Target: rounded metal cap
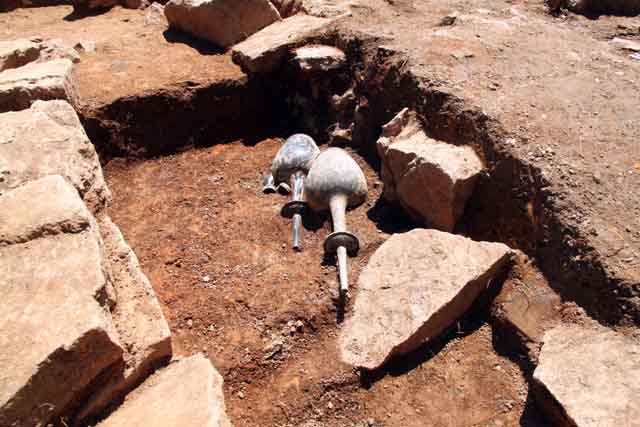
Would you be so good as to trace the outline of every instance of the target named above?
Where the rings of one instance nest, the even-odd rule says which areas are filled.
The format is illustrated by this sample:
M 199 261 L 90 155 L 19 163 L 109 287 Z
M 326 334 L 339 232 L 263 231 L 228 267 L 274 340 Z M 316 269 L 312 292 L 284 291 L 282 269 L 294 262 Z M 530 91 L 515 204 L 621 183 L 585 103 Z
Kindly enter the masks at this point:
M 303 201 L 293 200 L 288 202 L 282 207 L 281 212 L 282 216 L 288 218 L 292 218 L 296 214 L 303 214 L 307 208 L 307 203 Z
M 262 191 L 265 193 L 274 193 L 278 190 L 277 189 L 274 182 L 274 178 L 272 174 L 268 174 L 263 177 L 263 182 L 262 180 L 263 187 Z
M 346 248 L 349 255 L 354 256 L 358 253 L 359 249 L 359 241 L 357 237 L 353 234 L 349 232 L 345 231 L 339 231 L 330 234 L 325 240 L 324 245 L 325 253 L 332 254 L 336 253 L 338 248 L 342 246 Z

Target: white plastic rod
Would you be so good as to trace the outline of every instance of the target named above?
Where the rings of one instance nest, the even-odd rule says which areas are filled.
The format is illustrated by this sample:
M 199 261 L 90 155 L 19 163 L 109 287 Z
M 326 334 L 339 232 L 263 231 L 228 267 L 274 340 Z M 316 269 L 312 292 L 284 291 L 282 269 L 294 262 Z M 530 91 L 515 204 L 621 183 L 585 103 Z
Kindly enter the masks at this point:
M 304 182 L 305 176 L 302 171 L 298 171 L 293 175 L 291 176 L 292 188 L 293 189 L 292 196 L 292 201 L 302 201 L 304 197 Z M 293 215 L 293 249 L 297 250 L 301 250 L 300 239 L 300 231 L 302 220 L 301 214 L 297 213 Z
M 300 233 L 299 231 L 301 226 L 301 222 L 302 218 L 300 214 L 294 214 L 293 219 L 293 249 L 298 250 L 302 249 L 301 248 L 300 241 Z
M 332 217 L 333 225 L 333 232 L 342 232 L 346 231 L 346 215 L 347 197 L 344 195 L 338 194 L 331 197 L 330 202 L 330 208 Z
M 344 246 L 340 246 L 337 250 L 338 266 L 339 270 L 340 290 L 343 295 L 347 293 L 349 288 L 348 277 L 347 255 L 347 251 Z
M 333 232 L 342 232 L 346 231 L 346 216 L 347 196 L 338 194 L 333 196 L 330 201 L 330 206 L 333 224 Z M 347 249 L 343 246 L 337 247 L 337 257 L 339 273 L 340 289 L 342 294 L 346 294 L 349 288 L 348 277 L 347 254 Z

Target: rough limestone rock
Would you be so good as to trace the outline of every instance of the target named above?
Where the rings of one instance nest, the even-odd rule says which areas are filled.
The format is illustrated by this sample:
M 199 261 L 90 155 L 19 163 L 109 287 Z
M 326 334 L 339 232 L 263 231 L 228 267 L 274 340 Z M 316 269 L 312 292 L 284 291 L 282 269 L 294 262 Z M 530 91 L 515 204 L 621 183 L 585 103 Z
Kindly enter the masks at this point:
M 80 40 L 75 43 L 73 47 L 74 50 L 79 53 L 84 53 L 91 54 L 96 52 L 96 42 L 92 40 L 88 40 L 84 39 L 85 40 Z
M 28 108 L 35 100 L 65 100 L 74 105 L 76 98 L 75 89 L 72 80 L 72 72 L 73 62 L 67 59 L 60 59 L 41 63 L 33 62 L 18 68 L 9 69 L 0 73 L 0 112 L 14 111 Z
M 384 185 L 384 197 L 391 202 L 398 202 L 415 220 L 444 231 L 451 231 L 462 214 L 483 166 L 481 161 L 472 148 L 468 146 L 456 146 L 429 138 L 425 133 L 415 114 L 407 109 L 403 109 L 393 120 L 383 127 L 383 133 L 377 144 L 377 150 L 382 162 L 381 174 Z
M 332 46 L 320 45 L 310 45 L 294 49 L 293 54 L 293 59 L 303 72 L 325 72 L 342 68 L 346 63 L 346 54 L 341 50 Z
M 621 49 L 627 50 L 635 52 L 640 52 L 640 41 L 621 38 L 615 36 L 609 43 Z
M 39 41 L 40 54 L 37 62 L 45 62 L 62 59 L 67 59 L 74 63 L 80 62 L 80 57 L 79 53 L 72 44 L 68 43 L 61 39 L 53 39 L 43 40 L 39 38 L 34 38 L 33 40 Z
M 125 241 L 119 228 L 106 216 L 99 224 L 104 245 L 106 268 L 114 287 L 117 298 L 112 314 L 113 320 L 121 343 L 125 351 L 123 355 L 123 363 L 104 385 L 90 397 L 78 414 L 79 419 L 89 418 L 97 414 L 115 399 L 127 393 L 157 367 L 169 361 L 172 354 L 170 331 L 153 288 L 141 269 L 137 257 Z
M 343 16 L 350 16 L 352 8 L 356 8 L 361 5 L 360 0 L 334 0 L 330 1 L 324 0 L 302 0 L 302 7 L 309 15 L 333 18 L 337 18 Z
M 89 225 L 87 221 L 87 208 L 78 196 L 77 191 L 56 174 L 29 183 L 5 194 L 2 198 L 2 204 L 3 208 L 0 212 L 0 245 L 23 243 L 39 237 L 64 233 L 76 233 L 84 231 Z
M 168 26 L 168 22 L 164 10 L 164 5 L 154 2 L 149 7 L 146 11 L 144 21 L 146 26 L 152 25 L 164 27 Z
M 234 46 L 232 56 L 234 62 L 242 67 L 244 72 L 251 73 L 266 73 L 275 71 L 281 64 L 289 50 L 295 46 L 301 44 L 312 36 L 327 28 L 333 20 L 301 14 L 299 14 L 273 24 L 254 34 L 244 41 Z
M 94 213 L 102 210 L 110 197 L 95 150 L 88 138 L 73 108 L 65 101 L 36 101 L 30 109 L 0 114 L 0 193 L 34 179 L 53 174 L 62 175 L 73 184 L 89 207 Z
M 19 39 L 11 41 L 0 41 L 0 72 L 9 69 L 21 67 L 33 62 L 44 62 L 59 59 L 68 59 L 74 63 L 80 62 L 80 57 L 77 51 L 70 45 L 59 39 L 44 40 L 38 37 L 28 39 Z
M 124 404 L 99 425 L 99 427 L 140 427 L 144 426 L 165 427 L 230 427 L 231 423 L 227 418 L 222 387 L 223 379 L 206 358 L 199 354 L 175 362 L 150 377 L 137 389 L 128 396 Z
M 352 315 L 346 321 L 340 336 L 341 359 L 347 364 L 372 370 L 377 369 L 393 356 L 405 354 L 441 334 L 466 312 L 496 274 L 509 261 L 511 250 L 501 243 L 477 242 L 464 237 L 434 230 L 416 229 L 406 233 L 393 235 L 374 254 L 360 276 Z
M 20 67 L 36 60 L 40 54 L 40 48 L 38 44 L 32 41 L 25 39 L 17 39 L 19 40 L 7 41 L 0 41 L 0 72 L 7 69 Z
M 640 420 L 640 343 L 603 327 L 597 326 L 560 325 L 547 332 L 544 337 L 544 342 L 539 359 L 539 364 L 534 373 L 534 380 L 538 385 L 536 398 L 558 425 L 568 425 L 580 427 L 599 427 L 636 426 Z
M 100 239 L 95 222 L 74 188 L 60 176 L 48 176 L 0 196 L 1 229 L 0 258 L 0 331 L 0 412 L 0 425 L 16 427 L 43 426 L 76 405 L 99 374 L 121 358 L 122 350 L 108 312 L 108 286 L 103 267 Z
M 285 18 L 292 16 L 300 12 L 305 12 L 303 0 L 271 0 L 271 2 L 276 8 L 282 17 Z
M 226 48 L 235 44 L 280 19 L 280 15 L 274 6 L 267 0 L 171 0 L 166 5 L 164 11 L 170 25 L 195 36 L 209 41 L 221 47 Z

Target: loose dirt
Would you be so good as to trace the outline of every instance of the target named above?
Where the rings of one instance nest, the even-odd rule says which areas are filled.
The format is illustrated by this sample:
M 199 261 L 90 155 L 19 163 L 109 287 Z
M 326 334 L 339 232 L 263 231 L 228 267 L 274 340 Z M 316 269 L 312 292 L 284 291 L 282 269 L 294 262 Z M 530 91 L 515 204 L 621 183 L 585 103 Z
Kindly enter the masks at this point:
M 320 425 L 333 426 L 367 425 L 371 418 L 376 425 L 397 426 L 448 425 L 517 425 L 521 418 L 530 421 L 533 416 L 527 400 L 527 385 L 516 363 L 493 352 L 491 327 L 477 320 L 462 323 L 450 342 L 432 359 L 434 348 L 426 348 L 374 380 L 362 378 L 348 366 L 339 363 L 336 335 L 340 327 L 341 310 L 333 298 L 338 287 L 335 266 L 323 257 L 322 242 L 331 229 L 327 216 L 307 221 L 302 237 L 304 251 L 298 254 L 290 249 L 291 222 L 279 213 L 288 196 L 262 194 L 260 179 L 283 140 L 267 139 L 253 145 L 239 141 L 146 161 L 113 160 L 104 168 L 114 199 L 109 212 L 135 251 L 157 292 L 173 333 L 175 353 L 186 355 L 203 350 L 225 377 L 227 407 L 236 426 Z M 370 190 L 368 202 L 347 214 L 350 230 L 360 237 L 362 248 L 357 258 L 349 259 L 351 283 L 356 287 L 358 274 L 373 251 L 389 237 L 388 233 L 407 229 L 406 219 L 378 200 L 382 188 L 374 170 L 360 155 L 353 154 L 367 175 Z
M 168 29 L 165 22 L 147 18 L 147 12 L 116 7 L 104 13 L 83 17 L 74 16 L 71 5 L 44 8 L 18 9 L 10 13 L 0 14 L 0 40 L 35 37 L 58 38 L 74 43 L 85 39 L 96 43 L 96 52 L 82 54 L 81 60 L 74 69 L 74 77 L 81 103 L 85 106 L 95 108 L 111 103 L 118 99 L 132 95 L 184 86 L 185 82 L 190 82 L 194 85 L 201 85 L 228 80 L 235 80 L 245 78 L 240 69 L 231 62 L 230 55 L 182 34 Z
M 81 102 L 78 110 L 95 145 L 117 145 L 107 154 L 152 156 L 195 146 L 208 147 L 146 160 L 113 159 L 104 168 L 114 199 L 109 212 L 137 254 L 163 305 L 178 356 L 204 351 L 225 378 L 226 406 L 235 426 L 543 426 L 528 391 L 529 364 L 514 354 L 485 320 L 486 312 L 471 312 L 440 343 L 432 343 L 370 378 L 339 362 L 336 345 L 342 312 L 332 299 L 338 281 L 332 261 L 323 259 L 322 242 L 331 229 L 327 216 L 306 220 L 302 254 L 290 250 L 291 222 L 278 214 L 287 196 L 261 194 L 260 179 L 282 141 L 274 138 L 230 141 L 239 129 L 260 128 L 273 106 L 255 95 L 263 88 L 251 86 L 227 55 L 145 19 L 145 12 L 116 8 L 103 14 L 76 19 L 68 6 L 13 11 L 0 17 L 0 40 L 34 36 L 95 40 L 98 52 L 84 55 L 74 71 Z M 452 143 L 472 145 L 492 163 L 488 176 L 480 183 L 460 231 L 482 238 L 505 241 L 535 257 L 564 299 L 575 300 L 608 323 L 633 322 L 638 312 L 639 243 L 638 160 L 638 63 L 606 43 L 611 36 L 640 37 L 638 18 L 555 18 L 547 15 L 541 2 L 370 0 L 358 3 L 341 23 L 340 38 L 368 39 L 367 63 L 359 76 L 359 115 L 366 118 L 367 102 L 376 120 L 364 121 L 363 149 L 371 152 L 379 126 L 409 104 L 422 112 L 430 135 Z M 378 200 L 382 189 L 371 161 L 354 152 L 370 183 L 369 202 L 347 214 L 350 228 L 363 242 L 359 257 L 350 260 L 350 280 L 356 289 L 358 274 L 372 252 L 392 234 L 412 227 L 402 215 Z M 454 25 L 441 25 L 443 16 L 458 12 Z

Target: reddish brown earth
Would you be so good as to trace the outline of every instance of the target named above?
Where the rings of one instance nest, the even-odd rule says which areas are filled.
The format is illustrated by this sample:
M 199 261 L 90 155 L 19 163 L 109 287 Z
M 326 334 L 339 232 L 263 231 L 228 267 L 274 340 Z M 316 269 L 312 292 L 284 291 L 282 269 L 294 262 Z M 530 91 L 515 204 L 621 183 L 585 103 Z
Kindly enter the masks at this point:
M 49 38 L 59 38 L 74 43 L 80 40 L 90 40 L 96 42 L 96 52 L 83 54 L 73 72 L 81 104 L 93 108 L 113 102 L 120 98 L 151 91 L 165 90 L 181 86 L 188 81 L 198 84 L 209 84 L 220 81 L 241 79 L 245 76 L 231 61 L 230 56 L 173 31 L 167 30 L 166 23 L 146 20 L 146 12 L 116 7 L 105 13 L 80 18 L 74 17 L 71 5 L 45 8 L 18 9 L 10 13 L 0 14 L 0 40 L 8 40 L 38 36 Z
M 363 378 L 337 360 L 336 335 L 340 327 L 338 309 L 330 298 L 336 286 L 335 266 L 322 261 L 321 243 L 331 228 L 327 222 L 309 225 L 303 235 L 304 253 L 290 251 L 290 221 L 278 215 L 286 197 L 261 195 L 259 180 L 281 142 L 275 139 L 214 145 L 230 139 L 205 123 L 253 127 L 256 111 L 221 119 L 219 114 L 228 108 L 203 88 L 246 84 L 247 79 L 225 54 L 145 21 L 145 12 L 117 8 L 100 15 L 70 20 L 70 6 L 20 10 L 0 15 L 0 40 L 34 36 L 95 40 L 98 52 L 84 55 L 74 71 L 81 100 L 79 108 L 95 145 L 104 146 L 123 140 L 122 155 L 130 144 L 182 147 L 196 145 L 208 147 L 146 160 L 114 159 L 104 168 L 114 199 L 110 213 L 139 257 L 160 298 L 173 332 L 176 354 L 204 351 L 225 377 L 227 408 L 236 426 L 369 426 L 486 426 L 545 425 L 528 395 L 527 365 L 485 321 L 486 313 L 476 312 L 439 343 L 421 349 L 374 378 Z M 430 135 L 450 142 L 473 145 L 491 163 L 490 175 L 480 184 L 461 230 L 477 237 L 503 241 L 528 251 L 549 277 L 521 272 L 517 285 L 533 288 L 550 280 L 565 300 L 577 300 L 602 320 L 612 324 L 633 324 L 640 310 L 640 219 L 639 178 L 640 64 L 606 42 L 615 35 L 640 39 L 639 18 L 603 17 L 596 21 L 574 16 L 556 18 L 547 15 L 540 1 L 361 1 L 339 25 L 343 38 L 367 39 L 367 61 L 379 54 L 379 63 L 368 63 L 359 77 L 361 94 L 371 105 L 375 118 L 363 142 L 371 148 L 380 124 L 408 105 L 423 113 Z M 358 258 L 350 260 L 352 283 L 372 252 L 392 233 L 407 227 L 403 217 L 376 202 L 381 192 L 374 169 L 355 153 L 370 182 L 369 202 L 349 214 L 348 223 L 364 244 Z M 455 11 L 462 15 L 453 26 L 440 26 L 442 17 Z M 155 134 L 159 123 L 177 134 Z M 253 108 L 247 98 L 235 103 Z M 148 150 L 147 155 L 172 150 Z
M 21 9 L 0 15 L 0 41 L 39 36 L 45 38 L 59 38 L 71 44 L 84 40 L 95 41 L 96 51 L 81 54 L 81 60 L 74 68 L 73 76 L 78 95 L 77 109 L 86 130 L 102 157 L 106 159 L 114 155 L 152 155 L 171 152 L 178 147 L 201 145 L 207 134 L 217 134 L 220 139 L 230 140 L 238 137 L 239 129 L 248 134 L 251 128 L 260 128 L 262 124 L 255 124 L 240 115 L 244 113 L 258 121 L 269 121 L 269 112 L 261 112 L 260 102 L 252 103 L 248 100 L 260 99 L 264 92 L 255 87 L 231 60 L 230 55 L 210 45 L 169 29 L 163 15 L 147 10 L 131 10 L 117 7 L 99 14 L 80 17 L 74 15 L 71 5 L 43 8 Z
M 497 190 L 499 197 L 520 208 L 529 229 L 524 240 L 565 298 L 578 301 L 594 316 L 609 324 L 640 324 L 640 126 L 640 79 L 640 62 L 607 41 L 617 35 L 637 39 L 640 35 L 640 17 L 604 17 L 594 20 L 575 15 L 555 17 L 548 14 L 542 1 L 441 1 L 379 0 L 360 5 L 367 12 L 355 14 L 346 27 L 383 37 L 386 49 L 397 53 L 400 72 L 409 74 L 423 88 L 427 98 L 416 101 L 426 110 L 437 110 L 426 116 L 433 134 L 455 143 L 470 143 L 496 159 L 495 177 L 505 185 Z M 486 202 L 481 218 L 485 222 L 499 224 L 491 235 L 512 240 L 513 215 L 501 218 L 506 206 L 496 207 L 498 201 L 487 195 L 488 189 L 482 195 Z M 458 15 L 454 25 L 441 25 L 443 17 L 453 13 Z M 445 93 L 448 105 L 434 106 Z
M 399 364 L 370 386 L 361 386 L 358 374 L 339 362 L 336 335 L 340 327 L 338 308 L 331 298 L 338 286 L 334 265 L 323 261 L 322 242 L 331 229 L 328 221 L 308 224 L 303 234 L 304 251 L 298 254 L 290 249 L 291 222 L 278 213 L 287 196 L 261 194 L 260 178 L 283 141 L 269 138 L 252 146 L 239 141 L 146 161 L 112 160 L 105 168 L 108 183 L 115 197 L 109 212 L 137 254 L 159 296 L 174 335 L 175 350 L 179 355 L 204 351 L 224 376 L 228 411 L 235 426 L 364 426 L 370 418 L 379 426 L 482 426 L 517 425 L 522 422 L 535 424 L 535 411 L 527 400 L 527 384 L 517 364 L 494 351 L 491 327 L 478 320 L 462 323 L 443 349 L 426 348 Z M 357 258 L 350 260 L 350 276 L 353 283 L 370 255 L 392 232 L 404 229 L 403 219 L 389 209 L 375 204 L 382 190 L 376 174 L 363 159 L 354 153 L 366 173 L 370 189 L 368 202 L 348 214 L 349 227 L 361 240 L 362 248 Z

